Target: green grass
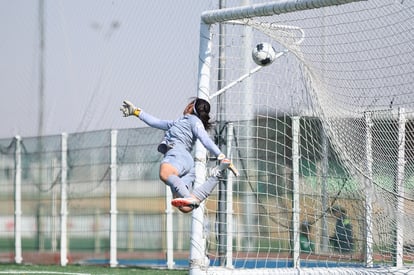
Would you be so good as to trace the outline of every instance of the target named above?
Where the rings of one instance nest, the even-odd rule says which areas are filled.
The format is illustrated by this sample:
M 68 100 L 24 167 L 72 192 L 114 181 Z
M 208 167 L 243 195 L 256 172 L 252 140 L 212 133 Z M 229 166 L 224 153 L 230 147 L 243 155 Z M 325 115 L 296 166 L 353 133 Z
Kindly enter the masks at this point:
M 57 275 L 61 274 L 64 275 L 84 275 L 88 274 L 93 275 L 103 275 L 107 274 L 114 275 L 140 274 L 153 275 L 184 275 L 189 273 L 185 270 L 177 270 L 157 269 L 134 267 L 121 267 L 113 268 L 101 266 L 90 266 L 70 265 L 65 267 L 48 265 L 27 265 L 5 264 L 0 264 L 0 275 L 5 274 L 17 274 L 28 275 L 33 274 L 52 275 L 50 274 Z

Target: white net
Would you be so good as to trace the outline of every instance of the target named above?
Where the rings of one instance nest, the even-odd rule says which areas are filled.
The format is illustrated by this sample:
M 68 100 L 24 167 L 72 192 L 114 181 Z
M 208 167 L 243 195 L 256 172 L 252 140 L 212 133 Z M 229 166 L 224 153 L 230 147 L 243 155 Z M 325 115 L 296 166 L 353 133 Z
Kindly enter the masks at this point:
M 219 90 L 248 72 L 255 66 L 251 58 L 251 50 L 258 42 L 270 42 L 278 52 L 288 52 L 270 64 L 210 100 L 217 113 L 216 142 L 231 152 L 232 158 L 242 174 L 238 179 L 232 178 L 232 202 L 228 204 L 226 181 L 208 201 L 206 214 L 208 243 L 207 252 L 215 265 L 240 268 L 296 267 L 295 233 L 310 230 L 311 250 L 301 247 L 299 267 L 338 267 L 412 265 L 414 254 L 414 235 L 410 229 L 414 216 L 412 141 L 414 53 L 413 48 L 414 5 L 411 1 L 385 1 L 369 1 L 263 17 L 257 17 L 220 23 L 224 26 L 220 31 L 219 24 L 211 24 L 212 40 L 211 88 Z M 299 127 L 298 136 L 293 130 L 296 120 Z M 227 130 L 230 122 L 234 128 L 231 133 Z M 225 136 L 230 134 L 231 142 L 226 142 Z M 297 137 L 298 155 L 294 151 Z M 299 215 L 299 224 L 294 218 Z

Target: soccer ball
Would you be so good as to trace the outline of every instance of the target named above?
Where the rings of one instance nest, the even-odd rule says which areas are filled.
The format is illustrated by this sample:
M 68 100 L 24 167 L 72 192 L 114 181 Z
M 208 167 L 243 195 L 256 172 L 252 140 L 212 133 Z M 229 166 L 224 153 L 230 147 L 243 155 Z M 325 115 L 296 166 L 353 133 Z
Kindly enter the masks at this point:
M 270 65 L 275 59 L 276 55 L 276 51 L 270 43 L 263 42 L 258 44 L 253 48 L 252 53 L 252 57 L 254 61 L 257 65 L 264 66 Z

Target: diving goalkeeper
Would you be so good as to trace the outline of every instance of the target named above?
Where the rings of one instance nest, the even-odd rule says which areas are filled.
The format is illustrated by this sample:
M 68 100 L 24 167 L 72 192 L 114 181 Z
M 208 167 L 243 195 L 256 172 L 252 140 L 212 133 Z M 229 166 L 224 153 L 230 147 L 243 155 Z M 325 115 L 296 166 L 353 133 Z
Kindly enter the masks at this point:
M 202 201 L 209 196 L 216 186 L 224 171 L 228 168 L 238 177 L 238 172 L 231 162 L 221 151 L 208 135 L 207 130 L 211 128 L 210 117 L 210 103 L 202 98 L 197 98 L 189 103 L 185 108 L 182 116 L 175 120 L 161 120 L 151 115 L 136 107 L 130 101 L 124 101 L 120 109 L 125 117 L 132 116 L 136 116 L 151 127 L 163 130 L 165 131 L 164 140 L 158 145 L 158 151 L 164 155 L 160 165 L 159 176 L 164 183 L 169 186 L 173 195 L 173 199 L 171 203 L 181 211 L 187 213 L 198 207 Z M 219 160 L 219 164 L 211 170 L 210 177 L 207 178 L 206 182 L 193 190 L 192 186 L 195 180 L 195 171 L 194 162 L 191 152 L 197 139 L 199 139 L 205 148 Z

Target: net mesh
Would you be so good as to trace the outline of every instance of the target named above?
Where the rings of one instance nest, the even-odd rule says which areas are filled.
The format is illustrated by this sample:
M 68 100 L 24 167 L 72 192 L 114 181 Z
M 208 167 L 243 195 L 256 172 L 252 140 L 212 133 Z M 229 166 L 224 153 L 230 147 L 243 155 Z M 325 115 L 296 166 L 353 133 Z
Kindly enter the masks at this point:
M 278 52 L 287 51 L 285 55 L 210 101 L 217 109 L 217 122 L 216 137 L 225 134 L 229 121 L 234 125 L 233 138 L 230 144 L 219 138 L 222 148 L 229 148 L 234 162 L 241 172 L 241 177 L 233 179 L 232 232 L 225 231 L 228 220 L 221 214 L 228 211 L 221 200 L 226 190 L 225 182 L 207 202 L 208 238 L 208 253 L 217 265 L 241 267 L 285 267 L 293 265 L 294 235 L 293 214 L 299 211 L 302 237 L 309 229 L 312 248 L 309 252 L 303 247 L 300 255 L 302 267 L 365 266 L 366 240 L 372 237 L 372 263 L 376 265 L 393 265 L 400 256 L 406 265 L 412 263 L 414 235 L 410 229 L 414 216 L 412 175 L 413 169 L 412 154 L 413 72 L 413 4 L 406 1 L 369 1 L 313 10 L 224 22 L 224 32 L 220 32 L 219 24 L 212 25 L 212 89 L 226 85 L 255 66 L 251 58 L 251 49 L 259 42 L 271 42 Z M 299 117 L 299 171 L 292 170 L 295 162 L 293 151 L 292 117 Z M 295 205 L 295 184 L 299 185 L 299 209 Z M 226 255 L 228 241 L 233 245 L 231 261 Z M 295 173 L 299 173 L 299 182 L 294 181 Z

